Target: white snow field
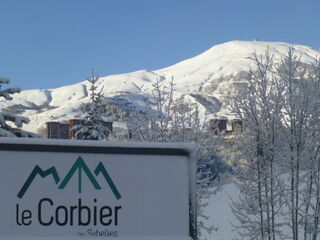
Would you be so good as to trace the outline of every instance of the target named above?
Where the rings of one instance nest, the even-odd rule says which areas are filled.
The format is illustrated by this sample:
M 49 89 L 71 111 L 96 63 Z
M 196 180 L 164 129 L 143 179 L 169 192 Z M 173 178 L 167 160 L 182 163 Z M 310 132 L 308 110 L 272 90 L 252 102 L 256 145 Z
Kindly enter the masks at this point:
M 163 84 L 169 84 L 173 76 L 176 86 L 177 95 L 185 94 L 191 101 L 200 103 L 200 109 L 203 114 L 207 111 L 212 117 L 217 115 L 232 118 L 232 115 L 228 109 L 230 98 L 238 87 L 244 84 L 244 72 L 248 70 L 253 63 L 250 58 L 255 51 L 258 54 L 264 54 L 267 49 L 274 55 L 275 62 L 279 62 L 282 57 L 286 55 L 290 47 L 294 48 L 297 56 L 301 56 L 301 62 L 310 63 L 314 62 L 317 56 L 320 57 L 320 51 L 307 46 L 288 44 L 290 43 L 276 42 L 248 41 L 232 41 L 226 43 L 214 46 L 205 52 L 197 56 L 178 63 L 169 67 L 157 70 L 141 70 L 130 73 L 101 77 L 98 83 L 98 89 L 103 88 L 103 93 L 105 97 L 118 101 L 131 103 L 140 108 L 145 107 L 145 99 L 149 97 L 152 89 L 152 86 L 158 78 Z M 78 112 L 79 104 L 89 101 L 88 92 L 89 83 L 86 80 L 77 84 L 62 87 L 54 89 L 38 90 L 31 90 L 23 91 L 19 94 L 15 94 L 13 101 L 6 102 L 0 101 L 0 108 L 7 108 L 12 111 L 18 112 L 21 116 L 27 116 L 31 120 L 29 124 L 24 126 L 24 130 L 36 132 L 38 128 L 42 126 L 47 121 L 65 120 L 74 117 Z
M 239 191 L 234 183 L 230 183 L 223 186 L 221 191 L 219 191 L 216 195 L 212 195 L 208 201 L 208 205 L 205 209 L 205 213 L 209 218 L 207 222 L 206 221 L 207 226 L 212 225 L 217 228 L 217 231 L 214 231 L 210 234 L 204 231 L 201 237 L 208 240 L 231 240 L 238 235 L 237 233 L 232 225 L 237 223 L 235 217 L 232 212 L 230 205 L 232 201 L 231 199 L 236 200 L 238 197 Z

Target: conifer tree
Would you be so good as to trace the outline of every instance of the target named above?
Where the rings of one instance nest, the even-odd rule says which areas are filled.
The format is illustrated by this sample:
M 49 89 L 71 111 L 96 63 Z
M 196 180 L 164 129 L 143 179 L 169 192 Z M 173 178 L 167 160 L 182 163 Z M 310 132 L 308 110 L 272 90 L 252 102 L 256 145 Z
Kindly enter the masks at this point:
M 103 116 L 106 112 L 106 109 L 102 102 L 103 98 L 102 93 L 103 88 L 102 87 L 98 93 L 97 90 L 97 83 L 99 79 L 99 76 L 95 75 L 92 69 L 92 76 L 86 79 L 90 84 L 90 102 L 82 104 L 80 108 L 80 111 L 83 118 L 83 123 L 75 126 L 73 130 L 77 139 L 88 140 L 106 140 L 108 137 L 111 131 L 108 127 L 103 124 L 104 121 Z
M 29 119 L 25 117 L 15 115 L 7 112 L 1 109 L 0 116 L 0 137 L 39 137 L 39 135 L 30 132 L 24 131 L 20 129 L 24 123 L 28 123 Z M 18 93 L 22 90 L 19 88 L 10 88 L 2 89 L 3 84 L 8 84 L 10 83 L 10 79 L 1 77 L 0 80 L 0 99 L 3 99 L 8 101 L 12 100 L 12 94 Z

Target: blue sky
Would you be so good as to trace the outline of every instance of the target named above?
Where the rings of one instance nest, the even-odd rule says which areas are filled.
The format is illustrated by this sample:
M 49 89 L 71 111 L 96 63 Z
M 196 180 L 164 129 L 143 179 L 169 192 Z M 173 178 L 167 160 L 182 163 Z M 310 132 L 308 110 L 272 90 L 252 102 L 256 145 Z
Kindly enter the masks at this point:
M 89 76 L 92 67 L 102 76 L 129 72 L 142 69 L 148 69 L 153 70 L 168 66 L 201 53 L 217 44 L 233 40 L 248 40 L 257 39 L 265 41 L 280 41 L 308 45 L 320 49 L 320 32 L 319 28 L 320 18 L 320 0 L 156 0 L 0 0 L 0 76 L 9 77 L 12 81 L 10 86 L 18 86 L 24 89 L 43 88 L 54 88 L 79 82 Z

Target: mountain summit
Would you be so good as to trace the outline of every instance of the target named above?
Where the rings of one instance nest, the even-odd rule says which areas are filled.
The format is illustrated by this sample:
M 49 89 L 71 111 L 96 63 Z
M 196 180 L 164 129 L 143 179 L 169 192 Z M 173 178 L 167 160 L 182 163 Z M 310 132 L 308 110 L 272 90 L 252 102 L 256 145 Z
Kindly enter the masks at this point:
M 200 55 L 194 57 L 165 68 L 157 70 L 141 70 L 130 73 L 101 77 L 98 82 L 98 90 L 103 87 L 103 95 L 115 102 L 120 101 L 123 103 L 131 103 L 139 108 L 143 108 L 145 100 L 149 97 L 152 89 L 152 86 L 158 78 L 163 84 L 168 84 L 174 77 L 175 87 L 178 95 L 184 94 L 192 101 L 200 103 L 200 109 L 203 113 L 206 111 L 210 114 L 231 117 L 232 115 L 228 109 L 230 99 L 233 95 L 238 87 L 246 83 L 244 78 L 250 67 L 254 67 L 251 57 L 254 52 L 258 54 L 265 54 L 267 48 L 274 57 L 274 61 L 278 62 L 287 54 L 290 47 L 295 49 L 295 54 L 300 57 L 302 62 L 307 63 L 313 63 L 318 55 L 320 57 L 320 51 L 307 46 L 278 42 L 248 41 L 232 41 L 214 46 Z M 13 100 L 9 102 L 0 102 L 0 108 L 9 111 L 14 112 L 27 117 L 31 120 L 29 124 L 24 126 L 25 130 L 36 132 L 38 128 L 48 121 L 57 121 L 72 118 L 77 115 L 80 104 L 89 101 L 89 97 L 88 93 L 89 85 L 86 81 L 77 84 L 54 89 L 38 90 L 29 90 L 13 95 Z

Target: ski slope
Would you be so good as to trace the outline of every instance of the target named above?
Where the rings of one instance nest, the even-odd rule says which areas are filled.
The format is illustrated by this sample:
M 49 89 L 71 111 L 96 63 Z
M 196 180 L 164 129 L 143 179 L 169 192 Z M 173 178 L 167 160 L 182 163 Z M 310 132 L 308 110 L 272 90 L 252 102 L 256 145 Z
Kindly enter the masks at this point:
M 163 84 L 168 85 L 173 78 L 176 85 L 176 96 L 184 94 L 190 101 L 199 103 L 202 116 L 207 111 L 212 117 L 217 116 L 224 116 L 232 118 L 232 114 L 229 109 L 230 98 L 235 94 L 237 89 L 245 84 L 245 72 L 254 66 L 251 57 L 254 52 L 258 54 L 265 54 L 267 48 L 274 57 L 274 61 L 279 62 L 287 53 L 289 48 L 294 48 L 296 55 L 301 57 L 301 61 L 308 64 L 313 63 L 318 56 L 320 56 L 320 51 L 307 46 L 299 45 L 293 45 L 289 43 L 277 42 L 247 41 L 232 41 L 214 46 L 203 53 L 194 57 L 165 68 L 157 70 L 141 70 L 129 73 L 101 77 L 98 83 L 98 90 L 103 89 L 103 95 L 114 102 L 120 101 L 126 103 L 131 103 L 141 109 L 145 108 L 145 101 L 150 97 L 153 85 L 158 80 Z M 30 118 L 30 123 L 24 126 L 24 130 L 36 132 L 39 127 L 43 126 L 46 121 L 66 120 L 77 115 L 80 104 L 89 101 L 88 91 L 89 85 L 86 80 L 77 84 L 62 87 L 54 89 L 39 89 L 23 91 L 19 94 L 15 94 L 13 101 L 8 102 L 0 101 L 0 108 L 8 110 Z

